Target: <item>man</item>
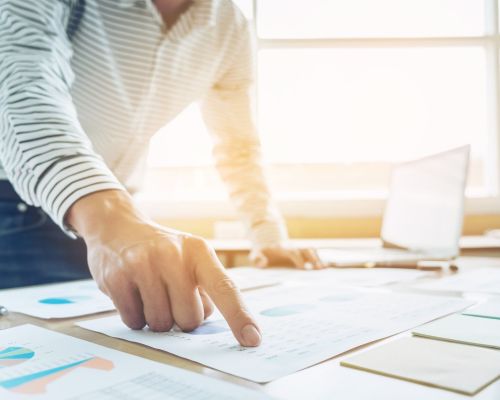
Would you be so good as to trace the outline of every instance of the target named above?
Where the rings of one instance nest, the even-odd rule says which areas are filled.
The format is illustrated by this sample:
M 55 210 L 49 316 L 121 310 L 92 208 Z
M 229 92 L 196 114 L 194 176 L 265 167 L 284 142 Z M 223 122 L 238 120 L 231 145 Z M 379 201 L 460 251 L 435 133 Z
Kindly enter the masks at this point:
M 0 194 L 0 287 L 48 282 L 88 277 L 88 268 L 102 291 L 111 297 L 126 325 L 139 330 L 147 324 L 154 331 L 167 331 L 175 324 L 187 331 L 194 329 L 212 312 L 214 302 L 227 320 L 235 336 L 243 346 L 257 346 L 262 338 L 259 329 L 213 251 L 203 239 L 155 224 L 138 210 L 129 194 L 136 186 L 132 177 L 142 167 L 149 140 L 154 133 L 193 101 L 201 101 L 204 118 L 214 137 L 214 152 L 217 166 L 243 219 L 248 223 L 255 249 L 252 257 L 261 266 L 288 261 L 299 267 L 321 266 L 311 250 L 285 249 L 286 230 L 278 213 L 272 204 L 259 162 L 259 143 L 251 118 L 248 90 L 252 80 L 251 46 L 248 24 L 230 0 L 61 0 L 1 0 L 0 6 L 0 159 L 2 164 Z M 72 241 L 67 235 L 84 239 Z

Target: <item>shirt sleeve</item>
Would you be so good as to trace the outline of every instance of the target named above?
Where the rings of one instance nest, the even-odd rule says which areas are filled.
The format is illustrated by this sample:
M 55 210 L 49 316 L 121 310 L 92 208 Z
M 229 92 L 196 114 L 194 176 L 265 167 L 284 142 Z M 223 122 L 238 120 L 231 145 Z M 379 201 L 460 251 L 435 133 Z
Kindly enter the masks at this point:
M 28 204 L 42 208 L 51 218 L 71 235 L 64 223 L 65 214 L 71 205 L 82 196 L 105 189 L 124 189 L 99 155 L 95 153 L 90 142 L 79 123 L 70 92 L 73 76 L 70 64 L 72 53 L 71 45 L 66 34 L 66 28 L 74 0 L 61 1 L 51 0 L 5 0 L 0 2 L 0 159 L 7 176 L 22 199 Z
M 250 238 L 255 246 L 259 248 L 276 245 L 287 238 L 287 231 L 283 218 L 272 200 L 271 194 L 264 175 L 261 159 L 261 144 L 254 123 L 251 104 L 250 88 L 253 82 L 253 53 L 250 29 L 246 23 L 232 54 L 232 60 L 228 69 L 211 89 L 203 101 L 201 107 L 205 122 L 214 139 L 214 156 L 217 169 L 229 190 L 229 194 L 239 213 L 249 228 Z

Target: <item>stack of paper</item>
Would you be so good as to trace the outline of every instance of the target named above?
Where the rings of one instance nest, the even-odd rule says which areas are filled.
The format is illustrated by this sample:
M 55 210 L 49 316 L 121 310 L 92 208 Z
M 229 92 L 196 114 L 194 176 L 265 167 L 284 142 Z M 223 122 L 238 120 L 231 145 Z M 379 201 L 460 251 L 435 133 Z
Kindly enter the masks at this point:
M 471 316 L 482 317 L 487 318 L 500 319 L 500 300 L 493 301 L 492 300 L 467 309 L 462 314 Z
M 456 314 L 438 320 L 416 328 L 412 331 L 414 335 L 424 337 L 485 347 L 500 349 L 500 320 L 468 316 Z
M 341 365 L 400 379 L 470 395 L 475 394 L 500 377 L 500 352 L 493 350 L 470 346 L 439 341 L 408 337 L 390 342 L 357 354 L 342 361 Z

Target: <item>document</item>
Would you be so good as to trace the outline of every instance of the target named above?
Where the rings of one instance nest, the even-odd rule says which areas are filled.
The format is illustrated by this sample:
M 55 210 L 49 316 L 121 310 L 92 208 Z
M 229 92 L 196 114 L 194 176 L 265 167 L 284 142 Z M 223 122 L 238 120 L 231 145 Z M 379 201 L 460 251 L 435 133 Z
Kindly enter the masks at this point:
M 279 286 L 243 293 L 246 303 L 257 319 L 263 332 L 263 343 L 257 348 L 242 348 L 235 340 L 226 323 L 220 316 L 215 316 L 190 333 L 181 332 L 177 329 L 164 333 L 156 333 L 148 330 L 134 331 L 127 328 L 117 316 L 80 322 L 79 326 L 111 336 L 157 348 L 243 378 L 257 382 L 267 382 L 297 371 L 325 360 L 356 347 L 409 329 L 444 315 L 461 310 L 472 303 L 460 299 L 430 296 L 367 292 L 350 290 L 341 290 L 318 286 L 296 287 Z
M 498 349 L 500 349 L 500 320 L 481 318 L 457 314 L 455 314 L 413 329 L 413 335 L 442 340 Z
M 279 276 L 275 276 L 271 273 L 267 273 L 266 269 L 251 267 L 234 267 L 226 269 L 226 272 L 240 290 L 250 290 L 279 285 L 284 281 Z
M 181 399 L 199 400 L 268 399 L 266 395 L 198 374 L 144 359 L 31 325 L 25 325 L 0 331 L 0 398 L 12 400 L 57 400 L 61 399 L 84 400 L 108 400 Z
M 475 292 L 496 294 L 500 294 L 500 268 L 477 268 L 479 269 L 463 272 L 459 272 L 458 274 L 416 286 L 420 289 L 439 291 L 471 292 Z
M 111 300 L 99 290 L 96 284 L 93 280 L 79 280 L 65 283 L 35 286 L 15 289 L 0 290 L 0 304 L 4 306 L 9 310 L 41 318 L 67 318 L 114 310 L 114 306 Z
M 301 270 L 294 268 L 284 268 L 280 267 L 272 268 L 237 267 L 226 269 L 229 275 L 242 290 L 253 288 L 276 285 L 280 283 L 291 282 L 303 282 L 324 284 L 327 282 L 337 285 L 359 287 L 372 287 L 381 286 L 394 283 L 412 281 L 416 279 L 428 276 L 432 276 L 433 272 L 409 269 L 381 268 L 348 268 L 344 269 L 332 268 L 310 271 Z
M 500 377 L 500 352 L 493 350 L 470 346 L 417 338 L 408 337 L 386 343 L 367 350 L 341 361 L 340 365 L 362 370 L 456 392 L 468 395 L 474 395 Z
M 488 318 L 499 319 L 500 321 L 500 300 L 492 300 L 485 302 L 473 307 L 469 308 L 462 312 L 463 315 L 467 315 L 472 316 Z

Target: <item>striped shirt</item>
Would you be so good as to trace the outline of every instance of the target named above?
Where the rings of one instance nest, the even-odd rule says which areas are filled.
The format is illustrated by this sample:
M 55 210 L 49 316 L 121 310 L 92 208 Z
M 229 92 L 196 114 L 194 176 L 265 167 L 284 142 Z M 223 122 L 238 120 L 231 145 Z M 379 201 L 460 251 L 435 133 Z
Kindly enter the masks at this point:
M 0 179 L 9 179 L 25 203 L 40 207 L 58 224 L 69 233 L 63 218 L 71 205 L 84 195 L 106 189 L 138 189 L 133 177 L 143 170 L 150 138 L 191 103 L 199 102 L 205 122 L 213 136 L 215 163 L 243 219 L 248 223 L 254 244 L 261 246 L 276 244 L 287 236 L 284 225 L 272 202 L 260 163 L 260 143 L 253 124 L 249 94 L 253 74 L 252 50 L 249 24 L 230 0 L 194 0 L 173 26 L 167 27 L 151 0 L 2 0 L 0 7 Z

